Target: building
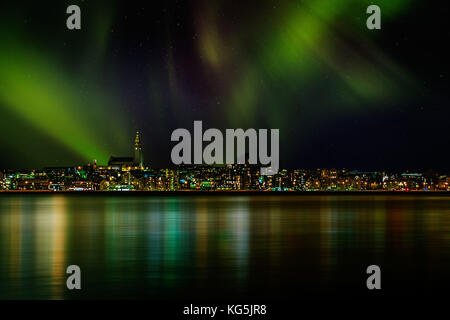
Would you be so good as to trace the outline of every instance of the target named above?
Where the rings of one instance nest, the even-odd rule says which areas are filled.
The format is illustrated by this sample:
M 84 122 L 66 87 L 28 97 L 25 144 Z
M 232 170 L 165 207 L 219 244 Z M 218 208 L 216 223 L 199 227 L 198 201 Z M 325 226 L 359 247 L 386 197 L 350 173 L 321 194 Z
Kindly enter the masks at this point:
M 134 157 L 117 157 L 111 156 L 108 162 L 108 167 L 112 169 L 118 170 L 131 169 L 143 169 L 143 154 L 141 141 L 141 134 L 137 130 L 134 142 Z
M 143 168 L 143 155 L 142 150 L 141 137 L 139 131 L 136 132 L 136 133 L 134 145 L 134 161 L 136 165 L 140 168 Z
M 126 168 L 131 168 L 136 166 L 136 164 L 133 157 L 117 157 L 111 156 L 108 162 L 108 167 L 119 170 Z

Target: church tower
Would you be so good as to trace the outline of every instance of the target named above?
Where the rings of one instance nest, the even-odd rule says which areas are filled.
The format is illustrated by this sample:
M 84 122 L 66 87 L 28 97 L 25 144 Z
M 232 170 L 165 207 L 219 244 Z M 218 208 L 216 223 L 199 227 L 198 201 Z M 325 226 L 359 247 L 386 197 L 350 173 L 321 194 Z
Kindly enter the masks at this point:
M 143 155 L 142 150 L 141 137 L 139 131 L 137 131 L 136 134 L 134 144 L 134 160 L 135 164 L 141 168 L 143 168 Z

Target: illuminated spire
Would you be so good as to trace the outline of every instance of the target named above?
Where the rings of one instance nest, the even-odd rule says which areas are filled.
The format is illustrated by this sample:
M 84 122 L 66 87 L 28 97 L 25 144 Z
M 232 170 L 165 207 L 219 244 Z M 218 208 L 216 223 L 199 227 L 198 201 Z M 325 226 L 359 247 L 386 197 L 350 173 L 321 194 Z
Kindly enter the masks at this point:
M 134 160 L 135 164 L 142 168 L 143 166 L 143 156 L 142 149 L 140 132 L 138 131 L 137 130 L 134 142 Z
M 141 148 L 141 140 L 139 131 L 136 132 L 135 141 L 135 145 L 134 143 L 135 148 Z

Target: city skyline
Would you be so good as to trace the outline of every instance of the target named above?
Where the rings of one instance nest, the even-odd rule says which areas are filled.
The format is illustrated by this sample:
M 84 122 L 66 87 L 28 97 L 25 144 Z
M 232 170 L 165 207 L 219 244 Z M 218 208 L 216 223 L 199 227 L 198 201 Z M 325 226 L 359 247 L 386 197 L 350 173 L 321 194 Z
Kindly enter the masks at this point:
M 324 191 L 407 191 L 450 191 L 450 175 L 446 172 L 431 170 L 420 172 L 395 172 L 385 170 L 371 171 L 363 171 L 344 169 L 327 168 L 307 169 L 282 169 L 274 175 L 262 175 L 260 165 L 247 163 L 241 164 L 189 164 L 171 165 L 164 168 L 157 168 L 146 165 L 143 158 L 142 137 L 141 132 L 137 131 L 132 145 L 130 142 L 130 154 L 133 149 L 133 156 L 110 156 L 108 164 L 101 164 L 96 162 L 74 166 L 46 167 L 41 169 L 25 170 L 0 170 L 0 191 L 155 191 L 281 191 L 285 192 Z

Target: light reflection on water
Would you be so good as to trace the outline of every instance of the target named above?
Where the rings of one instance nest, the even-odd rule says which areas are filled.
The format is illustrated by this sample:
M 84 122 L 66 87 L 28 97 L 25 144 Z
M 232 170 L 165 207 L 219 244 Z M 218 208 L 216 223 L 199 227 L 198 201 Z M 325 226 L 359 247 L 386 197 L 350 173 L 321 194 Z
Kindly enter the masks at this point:
M 372 263 L 382 266 L 384 287 L 391 294 L 429 293 L 448 285 L 450 261 L 450 198 L 426 196 L 209 196 L 154 197 L 130 196 L 82 196 L 57 194 L 53 195 L 1 195 L 0 200 L 0 299 L 130 298 L 215 298 L 264 297 L 269 298 L 294 297 L 303 294 L 335 294 L 340 291 L 353 292 L 364 289 L 366 267 Z M 78 292 L 68 291 L 65 286 L 66 266 L 76 264 L 82 268 L 82 290 Z

